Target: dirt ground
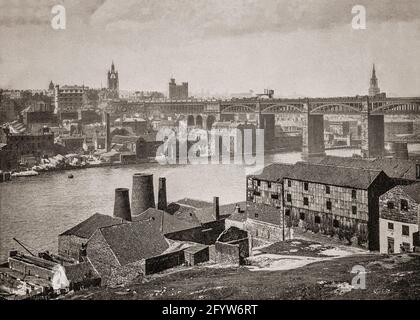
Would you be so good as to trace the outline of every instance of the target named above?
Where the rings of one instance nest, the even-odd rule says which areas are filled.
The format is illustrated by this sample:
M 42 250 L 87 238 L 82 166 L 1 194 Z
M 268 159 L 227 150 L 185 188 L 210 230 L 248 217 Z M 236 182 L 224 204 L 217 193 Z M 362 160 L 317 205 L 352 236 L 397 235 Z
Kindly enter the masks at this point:
M 99 288 L 70 293 L 62 298 L 69 299 L 263 299 L 420 299 L 420 256 L 412 254 L 396 255 L 387 255 L 373 254 L 357 248 L 318 242 L 312 240 L 296 239 L 260 248 L 255 248 L 249 260 L 248 265 L 239 267 L 205 264 L 194 267 L 179 267 L 163 273 L 140 279 L 128 285 L 115 288 Z M 351 272 L 355 266 L 363 267 L 364 271 L 358 276 L 365 276 L 365 290 L 352 285 L 352 280 L 357 274 Z

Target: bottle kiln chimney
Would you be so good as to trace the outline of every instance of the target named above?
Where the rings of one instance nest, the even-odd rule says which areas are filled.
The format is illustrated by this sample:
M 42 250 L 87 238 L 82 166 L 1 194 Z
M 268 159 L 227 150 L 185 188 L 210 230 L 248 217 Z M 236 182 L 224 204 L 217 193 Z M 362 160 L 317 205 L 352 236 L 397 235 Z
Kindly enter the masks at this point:
M 135 173 L 133 177 L 132 196 L 131 207 L 133 215 L 139 215 L 145 211 L 149 208 L 155 208 L 155 204 L 153 182 L 153 174 L 141 173 Z

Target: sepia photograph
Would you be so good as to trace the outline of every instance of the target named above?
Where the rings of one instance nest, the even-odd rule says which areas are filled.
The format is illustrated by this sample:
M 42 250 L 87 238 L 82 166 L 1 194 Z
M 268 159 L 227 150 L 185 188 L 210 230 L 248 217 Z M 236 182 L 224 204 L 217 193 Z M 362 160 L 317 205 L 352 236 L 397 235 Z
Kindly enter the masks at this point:
M 266 301 L 281 303 L 292 300 L 420 300 L 420 0 L 0 0 L 0 299 L 5 303 L 44 301 L 66 304 L 70 300 L 150 302 L 152 317 L 177 318 L 261 317 Z

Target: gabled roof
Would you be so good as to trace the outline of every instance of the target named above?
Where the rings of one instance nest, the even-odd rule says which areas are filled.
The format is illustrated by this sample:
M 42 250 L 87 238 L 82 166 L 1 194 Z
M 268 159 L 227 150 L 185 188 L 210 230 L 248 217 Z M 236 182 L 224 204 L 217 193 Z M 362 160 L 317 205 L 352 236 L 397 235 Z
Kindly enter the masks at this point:
M 138 221 L 136 222 L 122 224 L 101 228 L 97 231 L 102 233 L 101 234 L 119 262 L 121 266 L 134 262 L 162 254 L 165 250 L 169 248 L 169 245 L 163 234 L 160 230 L 158 225 L 153 221 Z
M 359 168 L 375 170 L 380 170 L 384 171 L 386 175 L 393 178 L 416 180 L 416 164 L 420 164 L 420 162 L 414 160 L 392 159 L 385 158 L 369 159 L 342 157 L 328 156 L 321 159 L 318 163 L 320 164 L 340 166 L 355 168 Z
M 269 181 L 273 182 L 280 181 L 284 178 L 284 176 L 291 172 L 293 169 L 293 165 L 291 164 L 275 163 L 269 165 L 264 168 L 261 174 L 257 175 L 251 175 L 248 177 L 255 178 L 262 180 Z
M 159 227 L 163 234 L 167 234 L 195 228 L 201 226 L 194 215 L 177 215 L 176 213 L 172 214 L 153 208 L 149 208 L 144 212 L 138 215 L 133 217 L 133 221 L 154 221 L 157 226 Z
M 99 213 L 95 213 L 95 214 L 68 230 L 60 234 L 60 236 L 67 235 L 73 235 L 78 237 L 87 239 L 90 238 L 97 229 L 104 227 L 125 223 L 124 219 L 116 218 L 111 216 L 105 215 Z
M 296 180 L 312 182 L 325 184 L 367 190 L 381 172 L 380 170 L 368 170 L 357 168 L 344 167 L 324 165 L 301 162 L 297 162 L 293 167 L 293 169 L 284 177 Z
M 414 184 L 398 186 L 414 200 L 419 204 L 420 204 L 420 183 L 414 183 Z

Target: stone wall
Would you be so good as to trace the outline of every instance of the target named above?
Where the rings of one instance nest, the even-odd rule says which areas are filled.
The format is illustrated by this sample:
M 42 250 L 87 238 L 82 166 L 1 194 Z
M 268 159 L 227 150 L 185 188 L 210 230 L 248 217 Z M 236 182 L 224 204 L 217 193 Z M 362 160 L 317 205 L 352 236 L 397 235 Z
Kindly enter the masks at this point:
M 175 251 L 167 254 L 163 254 L 155 257 L 148 258 L 145 260 L 144 273 L 147 275 L 159 272 L 176 266 L 184 264 L 185 261 L 184 250 L 178 250 L 180 251 Z
M 401 188 L 397 186 L 380 197 L 379 206 L 380 213 L 380 217 L 384 219 L 402 222 L 405 223 L 418 224 L 418 212 L 419 204 L 414 201 L 409 197 L 405 193 Z M 401 211 L 401 199 L 407 200 L 408 204 L 408 211 Z M 389 202 L 393 203 L 394 207 L 393 209 L 387 207 Z

